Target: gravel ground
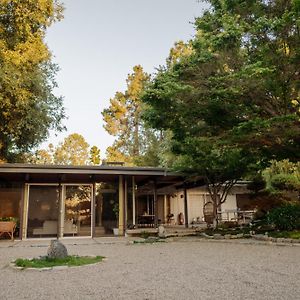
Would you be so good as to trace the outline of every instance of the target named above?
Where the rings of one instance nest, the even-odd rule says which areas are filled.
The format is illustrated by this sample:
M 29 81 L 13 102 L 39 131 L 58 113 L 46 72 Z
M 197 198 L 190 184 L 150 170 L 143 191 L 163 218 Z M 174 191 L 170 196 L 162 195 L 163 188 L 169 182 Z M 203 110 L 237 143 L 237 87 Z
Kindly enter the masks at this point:
M 181 239 L 166 243 L 144 244 L 128 244 L 128 239 L 106 238 L 94 240 L 64 241 L 70 254 L 87 255 L 103 255 L 108 259 L 99 264 L 62 270 L 34 271 L 28 270 L 18 271 L 8 266 L 9 262 L 19 257 L 32 257 L 46 254 L 48 242 L 43 241 L 35 242 L 15 242 L 12 247 L 10 242 L 0 242 L 0 299 L 74 299 L 207 299 L 300 299 L 300 247 L 288 245 L 282 246 L 257 244 L 249 244 L 237 242 L 229 243 L 198 240 L 194 238 L 188 239 Z

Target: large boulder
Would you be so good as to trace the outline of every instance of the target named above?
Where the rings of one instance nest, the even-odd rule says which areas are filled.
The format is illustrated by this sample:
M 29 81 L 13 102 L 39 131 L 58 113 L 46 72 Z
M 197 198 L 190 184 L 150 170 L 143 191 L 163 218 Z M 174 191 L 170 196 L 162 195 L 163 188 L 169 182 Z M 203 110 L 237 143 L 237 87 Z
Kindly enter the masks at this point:
M 57 240 L 52 240 L 49 247 L 48 246 L 47 255 L 50 258 L 64 258 L 68 256 L 68 252 L 67 249 L 64 244 Z

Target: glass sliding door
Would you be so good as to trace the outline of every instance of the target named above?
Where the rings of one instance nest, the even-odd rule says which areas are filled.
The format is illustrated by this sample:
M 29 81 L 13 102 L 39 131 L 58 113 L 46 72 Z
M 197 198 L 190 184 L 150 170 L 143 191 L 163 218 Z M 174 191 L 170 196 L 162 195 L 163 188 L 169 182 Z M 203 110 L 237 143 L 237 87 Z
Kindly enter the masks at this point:
M 64 185 L 64 199 L 65 203 L 64 216 L 64 223 L 63 230 L 64 236 L 91 236 L 92 214 L 91 215 L 92 193 L 92 185 Z
M 29 189 L 28 210 L 27 237 L 31 238 L 40 237 L 57 237 L 58 231 L 59 204 L 59 199 L 60 195 L 59 190 L 59 186 L 49 185 L 30 185 Z

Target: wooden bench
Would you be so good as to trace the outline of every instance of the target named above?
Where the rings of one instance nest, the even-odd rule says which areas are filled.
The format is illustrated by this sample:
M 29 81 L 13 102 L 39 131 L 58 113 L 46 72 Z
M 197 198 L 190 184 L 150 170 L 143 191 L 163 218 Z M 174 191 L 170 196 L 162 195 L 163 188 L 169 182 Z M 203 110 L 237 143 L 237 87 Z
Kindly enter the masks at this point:
M 16 223 L 12 221 L 0 221 L 0 237 L 6 233 L 7 233 L 13 242 L 14 239 L 14 234 L 13 236 L 16 227 Z

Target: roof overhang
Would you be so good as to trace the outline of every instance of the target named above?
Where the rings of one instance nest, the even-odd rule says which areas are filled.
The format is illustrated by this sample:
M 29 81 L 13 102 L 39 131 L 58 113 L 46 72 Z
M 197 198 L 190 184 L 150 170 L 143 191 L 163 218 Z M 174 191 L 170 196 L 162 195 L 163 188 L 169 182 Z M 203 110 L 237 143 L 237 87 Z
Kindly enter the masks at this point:
M 135 176 L 136 183 L 146 183 L 150 181 L 156 181 L 159 186 L 167 186 L 182 181 L 182 177 L 179 173 L 169 172 L 165 168 L 143 167 L 134 167 L 112 166 L 100 165 L 102 166 L 76 166 L 54 165 L 43 165 L 21 164 L 0 164 L 0 181 L 34 182 L 52 183 L 55 182 L 77 183 L 78 182 L 82 183 L 93 182 L 112 182 L 117 181 L 120 175 L 127 177 Z

